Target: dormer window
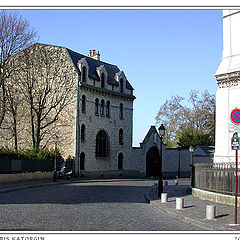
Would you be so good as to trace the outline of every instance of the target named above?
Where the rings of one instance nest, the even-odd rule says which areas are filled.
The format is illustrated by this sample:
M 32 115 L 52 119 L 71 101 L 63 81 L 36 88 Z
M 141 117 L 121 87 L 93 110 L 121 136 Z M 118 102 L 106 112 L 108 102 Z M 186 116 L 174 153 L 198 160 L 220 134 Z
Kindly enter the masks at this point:
M 103 72 L 101 75 L 101 87 L 104 88 L 105 86 L 105 74 Z
M 83 66 L 82 71 L 82 82 L 86 82 L 87 80 L 87 70 L 85 66 Z
M 120 92 L 123 93 L 123 79 L 121 77 L 120 82 Z

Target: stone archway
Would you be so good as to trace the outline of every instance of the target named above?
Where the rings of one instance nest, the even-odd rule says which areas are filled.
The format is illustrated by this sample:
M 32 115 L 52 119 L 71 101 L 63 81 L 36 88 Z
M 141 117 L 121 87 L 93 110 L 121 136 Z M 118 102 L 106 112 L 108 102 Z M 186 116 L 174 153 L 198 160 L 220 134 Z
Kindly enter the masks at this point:
M 153 176 L 162 177 L 162 164 L 158 147 L 154 146 L 150 148 L 149 149 L 146 155 L 146 176 Z

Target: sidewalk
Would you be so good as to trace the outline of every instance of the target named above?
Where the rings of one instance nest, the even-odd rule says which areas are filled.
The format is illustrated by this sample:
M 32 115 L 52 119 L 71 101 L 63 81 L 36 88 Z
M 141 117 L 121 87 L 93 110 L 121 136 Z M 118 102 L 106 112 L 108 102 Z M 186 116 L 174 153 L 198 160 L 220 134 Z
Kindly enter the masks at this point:
M 164 186 L 163 192 L 168 194 L 168 203 L 161 203 L 161 200 L 157 196 L 157 186 L 152 186 L 152 188 L 146 193 L 146 197 L 150 204 L 157 209 L 174 217 L 203 228 L 203 229 L 211 231 L 240 231 L 240 225 L 236 225 L 232 226 L 231 224 L 234 224 L 235 218 L 235 208 L 234 206 L 217 203 L 209 201 L 202 200 L 198 198 L 194 197 L 190 194 L 189 185 L 189 181 L 183 180 L 179 180 L 176 186 L 174 180 L 168 180 L 168 186 Z M 206 220 L 206 205 L 216 205 L 216 218 L 213 220 Z M 184 208 L 181 210 L 176 210 L 176 197 L 184 197 Z M 240 223 L 240 210 L 238 207 L 238 223 Z

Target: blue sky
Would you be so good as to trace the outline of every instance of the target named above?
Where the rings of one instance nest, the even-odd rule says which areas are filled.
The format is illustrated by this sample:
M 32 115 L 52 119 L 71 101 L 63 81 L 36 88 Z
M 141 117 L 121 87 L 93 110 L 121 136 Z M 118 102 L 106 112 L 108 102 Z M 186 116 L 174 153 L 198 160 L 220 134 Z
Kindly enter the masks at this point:
M 174 95 L 178 95 L 187 98 L 191 90 L 202 92 L 206 89 L 212 94 L 216 94 L 216 83 L 214 75 L 221 60 L 222 44 L 222 10 L 112 10 L 42 10 L 17 10 L 23 17 L 28 19 L 33 27 L 39 32 L 39 42 L 67 47 L 82 54 L 88 54 L 89 49 L 95 49 L 100 51 L 102 61 L 117 65 L 123 71 L 134 88 L 134 94 L 137 98 L 134 102 L 133 146 L 138 146 L 145 136 L 151 125 L 155 125 L 155 118 L 160 106 Z

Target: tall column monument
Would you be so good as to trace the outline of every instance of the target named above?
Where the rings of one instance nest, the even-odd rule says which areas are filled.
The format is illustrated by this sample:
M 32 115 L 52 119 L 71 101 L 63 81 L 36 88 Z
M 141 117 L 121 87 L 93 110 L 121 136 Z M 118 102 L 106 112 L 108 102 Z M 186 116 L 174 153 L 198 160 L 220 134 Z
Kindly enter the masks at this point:
M 236 132 L 240 133 L 240 111 L 234 109 L 240 109 L 240 10 L 223 10 L 223 44 L 222 59 L 220 64 L 216 72 L 215 76 L 217 81 L 216 104 L 216 120 L 215 149 L 214 162 L 234 162 L 235 157 L 235 151 L 231 150 L 231 139 L 235 131 Z

